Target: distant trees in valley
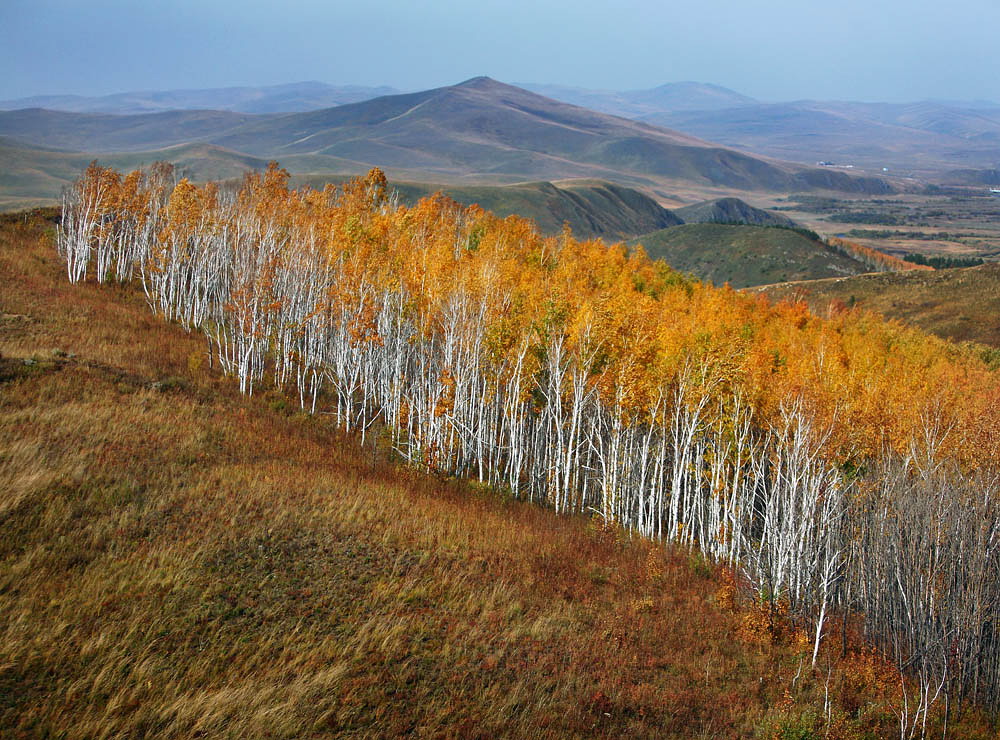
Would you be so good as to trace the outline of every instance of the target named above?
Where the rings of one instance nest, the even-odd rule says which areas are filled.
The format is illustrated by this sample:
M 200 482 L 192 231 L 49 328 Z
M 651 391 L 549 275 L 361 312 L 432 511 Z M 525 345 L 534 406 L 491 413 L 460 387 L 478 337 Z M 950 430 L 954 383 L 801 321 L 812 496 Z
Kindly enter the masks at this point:
M 908 253 L 902 258 L 908 262 L 920 265 L 926 265 L 936 269 L 946 269 L 972 267 L 984 264 L 983 258 L 973 257 L 926 256 L 918 253 Z
M 423 468 L 479 480 L 565 512 L 594 513 L 640 535 L 692 547 L 732 565 L 765 603 L 787 611 L 810 630 L 813 663 L 820 661 L 832 614 L 858 614 L 867 637 L 895 662 L 905 682 L 901 735 L 920 735 L 937 701 L 1000 703 L 1000 422 L 1000 381 L 972 352 L 854 310 L 819 320 L 800 305 L 782 304 L 693 281 L 623 246 L 562 236 L 543 239 L 525 219 L 504 218 L 436 196 L 407 207 L 396 205 L 379 170 L 335 188 L 289 190 L 287 173 L 274 165 L 233 187 L 176 182 L 167 165 L 125 175 L 93 165 L 65 196 L 58 246 L 71 280 L 138 281 L 158 314 L 207 334 L 220 364 L 249 395 L 266 382 L 295 391 L 304 409 L 331 411 L 343 427 L 366 436 L 375 424 L 387 430 L 398 453 Z M 881 268 L 899 269 L 896 258 L 866 255 Z M 864 247 L 831 239 L 855 257 Z
M 918 263 L 902 259 L 865 246 L 858 243 L 836 237 L 832 237 L 827 240 L 827 244 L 832 248 L 863 263 L 875 272 L 892 272 L 910 270 L 930 270 L 934 268 L 925 263 Z

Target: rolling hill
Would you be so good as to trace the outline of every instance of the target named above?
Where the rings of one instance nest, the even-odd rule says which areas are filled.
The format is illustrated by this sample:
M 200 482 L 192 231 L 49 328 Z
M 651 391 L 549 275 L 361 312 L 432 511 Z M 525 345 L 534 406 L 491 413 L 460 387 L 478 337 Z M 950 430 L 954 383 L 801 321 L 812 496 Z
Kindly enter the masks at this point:
M 0 101 L 0 110 L 39 108 L 68 112 L 134 114 L 179 110 L 222 110 L 249 113 L 282 113 L 312 111 L 401 93 L 392 87 L 336 86 L 314 81 L 278 85 L 124 92 L 101 96 L 61 95 L 41 95 Z M 518 87 L 561 101 L 614 115 L 633 118 L 665 111 L 722 109 L 758 103 L 754 99 L 718 85 L 694 82 L 672 82 L 648 89 L 621 91 L 594 90 L 550 84 L 517 83 Z
M 58 197 L 63 188 L 73 182 L 94 158 L 93 154 L 67 152 L 20 146 L 12 146 L 10 141 L 0 138 L 0 161 L 3 165 L 0 171 L 0 211 L 50 204 Z M 123 170 L 130 170 L 149 165 L 158 160 L 171 161 L 183 175 L 202 181 L 240 177 L 246 170 L 265 168 L 267 161 L 207 144 L 182 144 L 154 151 L 126 152 L 100 156 L 101 163 Z
M 213 140 L 235 150 L 282 157 L 286 154 L 314 154 L 379 164 L 387 168 L 415 168 L 461 176 L 554 177 L 605 177 L 610 174 L 681 179 L 741 188 L 780 188 L 802 183 L 791 169 L 713 146 L 690 136 L 568 105 L 486 78 L 475 78 L 459 85 L 269 120 L 252 122 Z
M 642 245 L 650 257 L 663 260 L 673 268 L 719 285 L 727 283 L 736 288 L 807 279 L 861 274 L 870 271 L 865 265 L 791 229 L 756 226 L 705 223 L 680 225 L 641 236 L 629 243 Z
M 879 171 L 886 166 L 902 175 L 915 174 L 922 176 L 959 167 L 996 167 L 1000 162 L 1000 104 L 988 101 L 923 101 L 908 103 L 874 103 L 806 100 L 765 103 L 716 85 L 689 82 L 672 83 L 648 90 L 632 91 L 605 91 L 553 85 L 524 85 L 529 89 L 563 101 L 692 133 L 702 138 L 759 155 L 810 164 L 820 161 L 833 161 Z
M 106 154 L 155 150 L 188 143 L 205 143 L 247 123 L 259 121 L 262 117 L 239 113 L 206 110 L 178 111 L 133 115 L 118 115 L 98 113 L 72 113 L 33 108 L 0 113 L 0 135 L 5 137 L 14 145 L 60 149 L 65 151 Z
M 737 198 L 728 197 L 704 202 L 680 208 L 673 211 L 687 223 L 707 223 L 740 224 L 762 226 L 797 226 L 793 220 L 781 214 L 754 207 Z
M 457 201 L 467 205 L 476 204 L 501 216 L 518 215 L 532 220 L 542 233 L 553 235 L 560 232 L 564 223 L 568 224 L 575 235 L 585 238 L 600 237 L 615 240 L 631 237 L 682 223 L 676 212 L 664 208 L 655 201 L 639 191 L 602 181 L 581 180 L 558 183 L 540 182 L 503 186 L 439 186 L 410 183 L 393 184 L 403 201 L 411 203 L 436 191 L 440 191 Z
M 605 181 L 578 180 L 559 183 L 538 182 L 499 186 L 448 185 L 411 182 L 392 182 L 393 187 L 404 202 L 413 203 L 420 198 L 439 191 L 464 204 L 476 203 L 503 216 L 515 214 L 531 218 L 544 233 L 557 234 L 565 222 L 580 236 L 622 239 L 680 223 L 681 219 L 648 196 L 636 190 Z M 12 146 L 0 139 L 0 160 L 6 163 L 0 174 L 0 211 L 50 204 L 60 191 L 75 180 L 92 159 L 93 155 Z M 183 175 L 199 181 L 236 179 L 249 169 L 264 169 L 267 161 L 207 144 L 190 144 L 149 152 L 135 152 L 106 155 L 99 159 L 107 165 L 125 171 L 163 160 L 172 162 Z M 320 189 L 328 182 L 346 179 L 343 175 L 307 176 L 295 177 L 296 185 L 309 185 Z
M 882 179 L 853 177 L 841 172 L 813 169 L 754 157 L 666 129 L 569 105 L 487 78 L 474 78 L 458 85 L 403 95 L 394 95 L 312 112 L 263 116 L 217 111 L 184 111 L 130 116 L 60 113 L 35 109 L 0 113 L 0 136 L 29 145 L 92 152 L 148 151 L 182 143 L 208 144 L 259 158 L 276 158 L 296 173 L 358 172 L 377 164 L 396 179 L 500 183 L 539 179 L 590 178 L 608 179 L 629 185 L 682 182 L 733 189 L 784 191 L 820 188 L 860 192 L 890 193 L 894 188 Z
M 694 82 L 675 82 L 648 89 L 620 91 L 596 90 L 547 84 L 523 84 L 518 88 L 575 106 L 687 132 L 705 140 L 753 154 L 812 165 L 819 161 L 853 164 L 877 172 L 887 166 L 894 174 L 923 176 L 954 168 L 995 168 L 1000 162 L 1000 105 L 986 101 L 923 101 L 912 103 L 870 103 L 810 100 L 764 103 L 721 86 Z M 139 114 L 209 110 L 255 114 L 282 114 L 312 112 L 399 95 L 390 87 L 333 86 L 313 81 L 272 86 L 130 92 L 98 97 L 70 96 L 41 96 L 0 101 L 0 110 L 39 108 L 74 113 Z M 202 121 L 181 118 L 135 121 L 132 132 L 105 132 L 93 121 L 79 120 L 80 136 L 73 140 L 56 124 L 38 119 L 25 123 L 53 137 L 42 143 L 31 133 L 25 134 L 32 143 L 84 151 L 120 151 L 124 148 L 152 149 L 183 142 L 156 128 L 169 127 L 186 142 L 225 134 L 224 122 L 215 130 Z M 520 168 L 522 177 L 596 176 L 600 173 L 556 172 L 548 161 L 549 172 Z M 429 132 L 402 132 L 395 128 L 385 132 L 390 140 L 401 137 L 407 149 L 413 133 L 425 138 Z M 451 88 L 413 93 L 419 99 L 432 98 Z M 409 152 L 410 164 L 396 166 L 419 170 L 420 158 Z M 269 151 L 246 149 L 248 155 L 275 156 Z M 495 111 L 483 115 L 483 121 L 496 121 Z M 313 136 L 318 130 L 302 128 L 303 136 Z M 289 146 L 297 139 L 279 141 L 278 146 Z M 6 135 L 18 137 L 13 128 L 4 128 Z M 472 87 L 475 79 L 454 87 Z M 317 120 L 301 119 L 306 128 Z M 369 110 L 388 109 L 384 102 Z M 808 187 L 827 187 L 810 181 Z M 838 177 L 834 187 L 845 187 Z M 334 128 L 344 122 L 331 119 Z M 345 158 L 356 160 L 356 151 Z
M 773 299 L 804 300 L 816 314 L 825 315 L 832 303 L 871 310 L 945 338 L 957 341 L 972 341 L 1000 348 L 1000 263 L 987 263 L 976 267 L 913 272 L 878 273 L 849 277 L 767 286 L 759 289 Z
M 1000 187 L 1000 168 L 993 168 L 989 169 L 958 169 L 942 173 L 939 178 L 940 184 L 949 185 Z

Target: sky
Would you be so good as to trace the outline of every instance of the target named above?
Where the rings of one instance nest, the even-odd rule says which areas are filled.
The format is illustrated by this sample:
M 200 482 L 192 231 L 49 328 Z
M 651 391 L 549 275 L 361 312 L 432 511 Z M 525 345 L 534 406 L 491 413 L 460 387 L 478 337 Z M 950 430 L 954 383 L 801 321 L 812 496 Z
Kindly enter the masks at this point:
M 1000 100 L 1000 2 L 996 0 L 954 0 L 946 3 L 917 0 L 692 0 L 682 3 L 671 0 L 533 0 L 523 3 L 511 0 L 287 0 L 278 3 L 241 0 L 0 0 L 0 99 L 53 94 L 99 95 L 126 91 L 278 84 L 306 80 L 416 90 L 451 84 L 482 74 L 506 82 L 546 83 L 615 90 L 639 89 L 682 80 L 716 83 L 762 100 L 831 99 L 898 102 L 925 99 Z

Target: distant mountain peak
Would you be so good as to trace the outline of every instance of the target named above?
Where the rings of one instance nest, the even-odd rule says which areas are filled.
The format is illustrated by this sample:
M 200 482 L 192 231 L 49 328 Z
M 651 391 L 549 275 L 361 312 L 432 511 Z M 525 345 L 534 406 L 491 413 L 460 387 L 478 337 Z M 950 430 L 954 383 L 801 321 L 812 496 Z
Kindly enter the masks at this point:
M 653 87 L 652 90 L 681 89 L 691 89 L 702 88 L 723 89 L 721 86 L 710 83 L 705 83 L 688 80 L 668 82 Z
M 456 88 L 462 88 L 485 89 L 495 87 L 511 87 L 488 76 L 483 75 L 470 78 L 455 85 Z

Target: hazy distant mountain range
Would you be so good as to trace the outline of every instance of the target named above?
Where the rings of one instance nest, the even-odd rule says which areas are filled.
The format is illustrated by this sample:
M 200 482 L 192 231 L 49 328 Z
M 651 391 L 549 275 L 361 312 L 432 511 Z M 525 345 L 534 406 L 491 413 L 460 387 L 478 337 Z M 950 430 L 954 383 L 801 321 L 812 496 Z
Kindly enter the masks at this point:
M 990 167 L 1000 163 L 1000 107 L 962 108 L 930 102 L 905 104 L 800 101 L 802 102 L 747 105 L 720 110 L 677 110 L 650 114 L 640 117 L 645 121 L 682 130 L 726 145 L 761 154 L 801 162 L 824 161 L 873 169 L 887 168 L 918 174 L 953 167 Z
M 944 170 L 988 170 L 1000 167 L 1000 104 L 987 101 L 943 101 L 903 104 L 806 101 L 764 103 L 724 87 L 696 82 L 676 82 L 645 90 L 609 91 L 554 85 L 527 83 L 518 88 L 593 111 L 654 124 L 748 153 L 813 165 L 822 161 L 835 167 L 853 167 L 906 176 L 933 177 Z M 0 110 L 36 109 L 102 115 L 173 114 L 159 119 L 75 119 L 33 114 L 37 135 L 28 136 L 14 128 L 4 127 L 5 134 L 37 145 L 88 151 L 134 151 L 189 143 L 193 141 L 216 143 L 221 134 L 251 121 L 243 115 L 313 113 L 388 96 L 404 102 L 436 91 L 410 93 L 410 98 L 389 87 L 333 86 L 318 82 L 302 82 L 283 85 L 192 90 L 130 92 L 99 97 L 46 96 L 0 101 Z M 413 137 L 393 131 L 388 142 L 372 143 L 367 152 L 358 152 L 360 142 L 349 145 L 339 140 L 335 149 L 350 161 L 336 163 L 338 171 L 356 162 L 369 163 L 371 154 L 390 154 L 389 161 L 418 175 L 428 164 L 433 172 L 470 174 L 462 161 L 442 167 L 432 148 L 427 157 L 415 151 Z M 521 156 L 521 166 L 511 166 L 511 156 L 503 156 L 491 174 L 517 177 L 608 176 L 588 166 L 551 169 L 552 159 L 542 163 L 535 154 Z M 719 174 L 706 180 L 741 187 L 776 187 L 775 183 L 734 184 L 740 177 Z M 258 121 L 251 134 L 252 139 L 268 138 L 263 130 L 268 124 Z M 253 146 L 243 154 L 274 156 L 262 147 Z M 436 123 L 415 139 L 435 138 Z M 369 111 L 392 108 L 393 103 L 372 103 Z M 280 146 L 298 153 L 304 148 L 280 141 Z M 233 112 L 230 118 L 204 111 Z M 290 122 L 311 125 L 317 118 Z M 446 125 L 444 136 L 456 133 Z M 468 143 L 467 130 L 459 137 Z
M 953 168 L 1000 168 L 1000 103 L 989 101 L 925 101 L 910 103 L 864 103 L 833 101 L 762 102 L 723 87 L 693 82 L 680 82 L 645 90 L 620 92 L 583 89 L 563 86 L 526 84 L 522 86 L 556 99 L 615 115 L 657 124 L 742 150 L 786 160 L 807 163 L 828 162 L 832 164 L 879 170 L 885 167 L 905 175 L 923 175 Z
M 717 85 L 694 82 L 675 82 L 648 89 L 625 91 L 593 90 L 557 85 L 518 83 L 520 87 L 554 99 L 599 111 L 629 118 L 641 118 L 652 114 L 669 112 L 722 110 L 757 104 L 757 100 Z
M 1000 166 L 1000 103 L 988 101 L 926 101 L 911 103 L 864 103 L 833 101 L 802 101 L 765 103 L 720 86 L 681 81 L 646 90 L 620 92 L 593 90 L 553 85 L 523 85 L 529 89 L 562 101 L 671 128 L 724 145 L 785 160 L 807 163 L 823 162 L 880 170 L 884 167 L 907 174 L 923 174 L 948 168 Z
M 27 108 L 43 108 L 60 111 L 84 113 L 134 114 L 181 110 L 202 109 L 232 111 L 247 113 L 282 113 L 314 110 L 367 100 L 378 96 L 395 94 L 400 91 L 390 87 L 333 86 L 313 81 L 270 86 L 128 92 L 96 97 L 71 95 L 51 96 L 38 96 L 0 101 L 0 110 L 13 110 Z
M 312 111 L 404 92 L 390 87 L 334 86 L 314 81 L 268 86 L 126 92 L 96 97 L 69 95 L 34 96 L 0 101 L 0 110 L 13 110 L 36 107 L 68 112 L 131 114 L 195 109 L 232 111 L 247 113 L 279 113 Z M 715 110 L 757 104 L 756 100 L 720 86 L 694 82 L 675 82 L 649 89 L 617 92 L 545 84 L 517 83 L 518 87 L 568 103 L 619 116 L 635 118 L 657 113 L 693 110 Z

